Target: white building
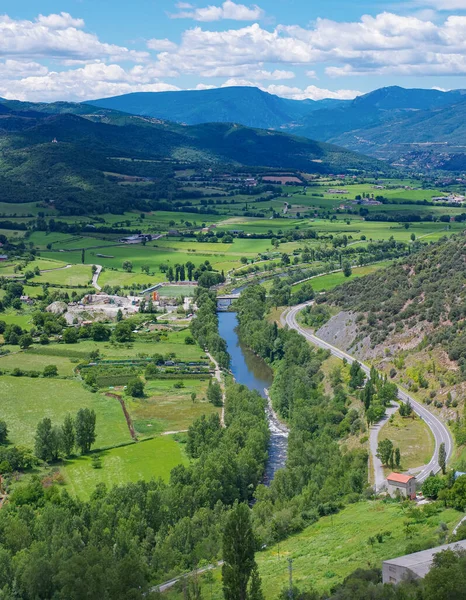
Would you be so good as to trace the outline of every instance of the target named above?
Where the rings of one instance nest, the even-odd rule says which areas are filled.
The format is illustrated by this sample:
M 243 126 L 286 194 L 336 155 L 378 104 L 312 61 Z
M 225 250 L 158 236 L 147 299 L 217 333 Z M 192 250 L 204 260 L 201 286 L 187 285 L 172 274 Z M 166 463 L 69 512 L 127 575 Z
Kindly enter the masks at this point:
M 397 584 L 407 578 L 424 578 L 431 569 L 434 557 L 438 553 L 444 550 L 466 550 L 466 540 L 444 545 L 431 549 L 384 561 L 382 565 L 382 571 L 383 583 L 390 583 Z

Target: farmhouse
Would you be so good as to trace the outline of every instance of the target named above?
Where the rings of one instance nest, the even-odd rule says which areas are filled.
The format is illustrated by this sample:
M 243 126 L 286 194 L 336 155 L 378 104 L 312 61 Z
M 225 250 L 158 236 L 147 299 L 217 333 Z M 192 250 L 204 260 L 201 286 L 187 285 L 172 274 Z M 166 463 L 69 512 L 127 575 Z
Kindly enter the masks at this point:
M 387 478 L 387 483 L 388 491 L 389 495 L 393 497 L 400 495 L 404 497 L 414 499 L 416 495 L 416 480 L 414 476 L 401 474 L 397 473 L 391 473 Z
M 4 254 L 0 254 L 0 261 L 4 261 L 8 260 L 8 255 Z
M 432 567 L 434 556 L 438 553 L 445 550 L 466 550 L 466 540 L 444 545 L 432 549 L 419 552 L 384 561 L 382 565 L 382 569 L 383 583 L 389 583 L 396 584 L 407 578 L 413 578 L 417 579 L 425 577 Z

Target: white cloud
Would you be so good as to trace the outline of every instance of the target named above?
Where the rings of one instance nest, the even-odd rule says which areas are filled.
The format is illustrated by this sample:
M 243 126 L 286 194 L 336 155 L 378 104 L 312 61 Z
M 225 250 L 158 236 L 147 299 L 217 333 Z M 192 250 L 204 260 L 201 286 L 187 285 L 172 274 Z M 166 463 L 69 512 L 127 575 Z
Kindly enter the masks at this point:
M 231 0 L 227 0 L 220 6 L 211 5 L 203 8 L 195 8 L 184 3 L 177 4 L 178 8 L 185 9 L 178 13 L 170 14 L 169 17 L 178 19 L 185 18 L 203 22 L 210 22 L 224 20 L 251 21 L 261 19 L 264 15 L 264 11 L 256 5 L 249 7 L 241 4 L 237 4 Z
M 15 20 L 5 15 L 0 16 L 0 57 L 44 58 L 86 60 L 100 58 L 106 58 L 112 60 L 129 60 L 135 62 L 139 62 L 147 59 L 148 54 L 144 52 L 136 52 L 120 46 L 100 42 L 96 35 L 85 32 L 77 27 L 85 24 L 79 19 L 74 19 L 65 12 L 58 15 L 41 16 L 34 22 L 27 20 Z
M 180 90 L 178 86 L 166 83 L 149 76 L 147 72 L 142 72 L 136 67 L 128 71 L 117 64 L 94 63 L 77 69 L 58 72 L 52 71 L 39 75 L 31 74 L 20 79 L 0 79 L 0 96 L 22 100 L 39 101 L 68 100 L 79 101 L 140 91 L 170 91 Z M 2 66 L 0 62 L 0 75 L 3 75 Z
M 297 87 L 293 87 L 282 85 L 272 84 L 268 86 L 262 86 L 252 81 L 237 79 L 230 79 L 224 83 L 221 87 L 243 86 L 257 87 L 271 94 L 292 99 L 301 100 L 306 99 L 319 100 L 327 98 L 340 99 L 353 99 L 363 93 L 356 90 L 341 90 L 333 91 L 313 86 L 309 86 L 303 89 Z
M 61 12 L 60 14 L 51 14 L 47 16 L 41 15 L 37 18 L 37 22 L 42 25 L 48 28 L 53 29 L 65 29 L 69 27 L 82 28 L 86 25 L 83 19 L 77 19 L 73 18 L 70 14 L 65 12 Z
M 173 51 L 177 49 L 177 44 L 167 39 L 168 38 L 162 39 L 156 39 L 154 38 L 147 41 L 147 47 L 152 50 L 159 51 Z

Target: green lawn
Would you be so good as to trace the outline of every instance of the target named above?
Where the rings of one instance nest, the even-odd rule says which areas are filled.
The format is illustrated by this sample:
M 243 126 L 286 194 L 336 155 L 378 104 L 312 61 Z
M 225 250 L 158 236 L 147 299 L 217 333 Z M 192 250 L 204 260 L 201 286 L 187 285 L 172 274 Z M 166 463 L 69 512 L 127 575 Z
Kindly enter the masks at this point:
M 145 399 L 125 399 L 136 430 L 139 434 L 148 435 L 163 431 L 180 431 L 188 429 L 192 422 L 203 414 L 209 414 L 220 411 L 206 400 L 206 395 L 208 383 L 208 379 L 180 379 L 184 385 L 180 390 L 174 387 L 178 380 L 174 379 L 167 380 L 157 379 L 148 381 L 145 388 Z M 192 402 L 191 395 L 194 391 L 197 395 L 196 402 Z
M 181 445 L 168 435 L 157 438 L 101 452 L 102 464 L 102 469 L 94 469 L 91 465 L 91 458 L 88 456 L 66 461 L 62 469 L 69 492 L 83 500 L 87 500 L 98 483 L 104 483 L 109 487 L 132 481 L 156 479 L 161 478 L 168 481 L 171 470 L 179 464 L 187 464 L 188 460 Z
M 81 408 L 91 408 L 96 411 L 97 419 L 97 433 L 96 448 L 109 446 L 130 441 L 130 434 L 120 405 L 118 400 L 106 397 L 98 393 L 92 393 L 86 390 L 79 381 L 67 380 L 20 377 L 0 376 L 1 416 L 7 423 L 10 433 L 10 438 L 13 443 L 20 444 L 32 447 L 34 443 L 34 435 L 37 424 L 43 417 L 50 417 L 55 424 L 61 424 L 67 413 L 75 414 Z M 53 358 L 48 364 L 53 364 Z

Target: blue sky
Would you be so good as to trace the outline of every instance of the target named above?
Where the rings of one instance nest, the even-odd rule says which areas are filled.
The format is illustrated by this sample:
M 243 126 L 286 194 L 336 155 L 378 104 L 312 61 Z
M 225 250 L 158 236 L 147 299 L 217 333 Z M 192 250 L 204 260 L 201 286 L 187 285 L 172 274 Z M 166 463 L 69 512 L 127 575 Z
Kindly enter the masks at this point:
M 259 0 L 255 3 L 232 0 L 130 0 L 16 0 L 4 3 L 0 17 L 0 96 L 34 101 L 81 100 L 139 91 L 158 91 L 182 89 L 198 89 L 234 85 L 253 85 L 285 97 L 321 99 L 326 97 L 349 98 L 388 85 L 448 89 L 466 87 L 466 0 L 359 1 L 355 0 Z

